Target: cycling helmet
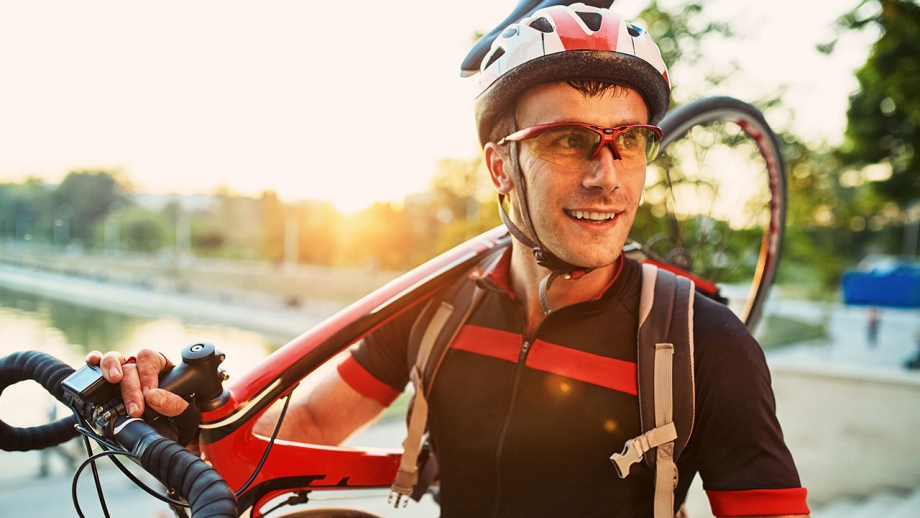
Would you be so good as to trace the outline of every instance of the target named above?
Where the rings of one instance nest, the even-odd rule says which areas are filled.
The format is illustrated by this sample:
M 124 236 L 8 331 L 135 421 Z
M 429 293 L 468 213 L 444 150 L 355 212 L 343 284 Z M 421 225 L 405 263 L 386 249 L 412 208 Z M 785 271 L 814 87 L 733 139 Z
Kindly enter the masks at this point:
M 570 6 L 558 5 L 540 9 L 518 22 L 507 27 L 496 38 L 481 64 L 480 89 L 475 101 L 475 114 L 480 143 L 485 146 L 498 119 L 522 92 L 538 84 L 571 80 L 595 80 L 622 85 L 637 90 L 643 97 L 649 110 L 649 123 L 654 124 L 662 119 L 668 108 L 670 100 L 670 83 L 667 70 L 657 46 L 646 31 L 625 21 L 610 10 L 577 3 Z M 537 263 L 551 271 L 540 283 L 539 291 L 540 301 L 545 313 L 551 312 L 547 291 L 559 275 L 573 280 L 591 272 L 590 268 L 567 262 L 545 247 L 534 229 L 527 201 L 527 186 L 517 159 L 517 142 L 511 141 L 510 146 L 511 170 L 515 181 L 517 202 L 526 231 L 522 231 L 511 220 L 503 204 L 504 195 L 498 195 L 499 213 L 505 225 L 515 238 L 533 251 Z
M 494 41 L 490 50 L 482 60 L 479 92 L 475 101 L 475 113 L 480 142 L 485 145 L 498 116 L 519 94 L 539 83 L 570 80 L 597 80 L 619 84 L 635 89 L 643 95 L 649 110 L 649 123 L 654 124 L 661 120 L 668 108 L 670 99 L 670 84 L 667 68 L 654 41 L 646 31 L 627 22 L 610 10 L 577 3 L 570 6 L 559 5 L 540 9 L 518 23 L 508 26 Z

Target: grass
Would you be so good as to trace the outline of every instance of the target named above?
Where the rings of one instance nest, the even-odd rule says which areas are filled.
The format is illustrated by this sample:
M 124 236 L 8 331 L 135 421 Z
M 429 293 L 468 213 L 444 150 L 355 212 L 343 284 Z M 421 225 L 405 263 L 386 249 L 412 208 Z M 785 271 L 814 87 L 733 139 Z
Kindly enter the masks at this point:
M 829 337 L 826 322 L 814 323 L 805 322 L 785 316 L 767 314 L 758 334 L 758 340 L 761 346 L 765 349 L 777 348 L 806 341 Z
M 386 408 L 380 418 L 381 421 L 396 419 L 406 419 L 410 401 L 415 392 L 408 390 L 400 395 L 390 406 Z

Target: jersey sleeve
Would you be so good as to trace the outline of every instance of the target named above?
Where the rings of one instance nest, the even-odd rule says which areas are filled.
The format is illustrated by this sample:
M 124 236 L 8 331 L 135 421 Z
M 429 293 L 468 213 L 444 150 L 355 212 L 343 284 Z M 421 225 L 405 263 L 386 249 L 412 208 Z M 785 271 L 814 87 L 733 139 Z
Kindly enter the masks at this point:
M 412 325 L 421 311 L 421 307 L 414 307 L 371 333 L 350 350 L 351 356 L 338 366 L 338 371 L 343 380 L 362 395 L 373 398 L 387 406 L 403 391 L 409 381 L 407 353 L 410 332 Z
M 761 347 L 729 309 L 703 297 L 698 297 L 694 309 L 696 408 L 696 420 L 688 447 L 692 450 L 714 514 L 718 516 L 733 516 L 807 514 L 806 491 L 801 485 L 793 459 L 784 441 L 782 431 L 775 412 L 775 403 L 769 371 Z

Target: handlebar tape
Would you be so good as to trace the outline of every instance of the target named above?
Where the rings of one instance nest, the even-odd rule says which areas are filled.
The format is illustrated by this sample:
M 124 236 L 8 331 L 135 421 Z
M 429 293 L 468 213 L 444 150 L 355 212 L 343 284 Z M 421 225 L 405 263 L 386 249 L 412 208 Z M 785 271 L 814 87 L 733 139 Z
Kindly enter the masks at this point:
M 171 440 L 158 436 L 143 443 L 139 460 L 143 468 L 187 500 L 191 508 L 193 518 L 214 517 L 238 518 L 239 514 L 235 497 L 227 484 L 214 469 L 198 457 Z
M 24 380 L 35 380 L 58 400 L 66 404 L 70 403 L 61 385 L 61 381 L 75 371 L 73 368 L 48 354 L 34 351 L 26 351 L 12 354 L 0 359 L 0 393 L 9 386 Z M 28 451 L 46 448 L 62 443 L 76 436 L 77 432 L 74 427 L 77 421 L 75 416 L 69 416 L 48 424 L 34 427 L 24 428 L 13 427 L 0 420 L 0 449 L 7 451 Z

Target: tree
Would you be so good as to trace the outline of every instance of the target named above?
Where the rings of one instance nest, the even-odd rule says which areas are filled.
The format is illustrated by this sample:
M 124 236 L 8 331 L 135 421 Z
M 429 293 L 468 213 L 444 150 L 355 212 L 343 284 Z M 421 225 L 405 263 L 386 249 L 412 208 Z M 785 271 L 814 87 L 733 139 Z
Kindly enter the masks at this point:
M 417 233 L 420 239 L 431 238 L 424 248 L 424 256 L 418 260 L 428 259 L 500 224 L 496 202 L 496 194 L 489 182 L 489 174 L 481 154 L 469 160 L 453 159 L 443 159 L 438 162 L 437 171 L 431 181 L 432 202 L 428 208 L 427 214 L 412 218 L 417 227 L 423 222 L 427 222 L 431 229 L 424 229 Z
M 55 213 L 53 209 L 52 190 L 38 178 L 30 178 L 21 184 L 0 184 L 0 236 L 13 237 L 18 239 L 44 241 L 53 241 L 52 228 L 54 224 Z
M 916 92 L 916 83 L 920 73 L 920 5 L 910 0 L 863 0 L 855 9 L 838 20 L 838 28 L 842 31 L 860 31 L 872 26 L 880 30 L 880 36 L 874 45 L 866 62 L 856 73 L 860 88 L 851 98 L 847 116 L 846 142 L 840 151 L 841 161 L 847 165 L 860 167 L 872 164 L 883 164 L 885 170 L 881 178 L 871 184 L 879 195 L 903 208 L 920 195 L 920 99 Z M 826 52 L 833 52 L 835 40 L 820 48 Z
M 340 250 L 343 264 L 359 265 L 377 267 L 388 270 L 401 270 L 415 266 L 411 259 L 416 249 L 416 240 L 412 228 L 412 222 L 407 213 L 390 203 L 376 202 L 370 207 L 348 219 L 343 226 L 344 244 Z
M 70 215 L 69 232 L 71 237 L 89 245 L 94 244 L 96 240 L 97 226 L 109 216 L 128 205 L 129 185 L 119 171 L 76 171 L 68 174 L 54 192 L 54 206 L 56 211 L 65 211 Z
M 131 207 L 122 216 L 120 235 L 121 241 L 128 250 L 142 252 L 154 252 L 159 250 L 168 243 L 169 230 L 170 224 L 163 213 L 155 213 L 140 207 Z
M 678 103 L 676 97 L 686 102 L 700 96 L 709 87 L 720 83 L 731 74 L 738 70 L 738 65 L 733 63 L 724 68 L 710 60 L 706 60 L 703 46 L 710 38 L 731 38 L 733 34 L 728 23 L 707 19 L 703 16 L 704 2 L 691 1 L 675 6 L 673 10 L 663 10 L 657 0 L 653 0 L 639 14 L 639 18 L 646 24 L 648 30 L 660 48 L 663 60 L 672 69 L 681 69 L 680 77 L 700 76 L 699 91 L 686 90 L 691 81 L 685 81 L 680 85 L 673 85 L 672 106 Z

